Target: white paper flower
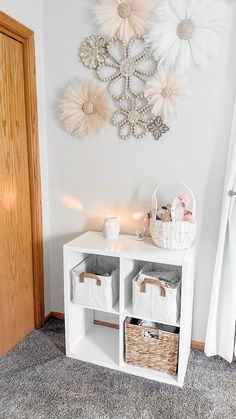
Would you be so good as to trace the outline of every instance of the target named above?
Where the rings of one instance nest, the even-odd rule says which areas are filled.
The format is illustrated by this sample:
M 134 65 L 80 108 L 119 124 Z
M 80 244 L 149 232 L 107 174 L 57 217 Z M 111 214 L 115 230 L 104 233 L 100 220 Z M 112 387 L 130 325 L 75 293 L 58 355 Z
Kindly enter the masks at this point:
M 88 81 L 83 82 L 77 81 L 67 87 L 64 93 L 63 100 L 60 106 L 61 113 L 60 118 L 63 122 L 66 129 L 72 134 L 81 138 L 85 137 L 94 133 L 97 133 L 102 126 L 109 120 L 108 100 L 106 91 L 96 82 L 92 83 Z
M 152 113 L 156 116 L 161 115 L 165 118 L 170 115 L 175 114 L 179 105 L 187 95 L 185 84 L 185 79 L 181 76 L 177 76 L 177 74 L 173 72 L 165 71 L 159 68 L 157 72 L 151 79 L 147 81 L 145 90 L 144 94 L 148 102 L 152 109 Z
M 176 68 L 182 71 L 193 62 L 198 65 L 205 65 L 209 58 L 217 56 L 219 47 L 221 31 L 224 27 L 222 20 L 225 13 L 225 5 L 222 1 L 206 0 L 159 0 L 153 16 L 153 23 L 147 36 L 147 41 L 151 43 L 155 59 L 167 67 Z
M 95 22 L 99 24 L 102 31 L 110 38 L 117 36 L 126 42 L 128 42 L 130 38 L 136 35 L 140 36 L 144 34 L 148 27 L 148 20 L 149 14 L 153 8 L 154 4 L 154 0 L 101 0 L 99 5 L 94 6 Z

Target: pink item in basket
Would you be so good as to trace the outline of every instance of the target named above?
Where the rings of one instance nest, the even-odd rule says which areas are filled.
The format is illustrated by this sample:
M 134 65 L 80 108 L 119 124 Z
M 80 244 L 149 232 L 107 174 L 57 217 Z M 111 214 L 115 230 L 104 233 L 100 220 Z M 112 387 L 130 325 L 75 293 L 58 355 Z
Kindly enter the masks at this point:
M 195 223 L 195 217 L 191 214 L 185 214 L 183 218 L 183 221 L 186 221 L 193 224 Z
M 184 208 L 188 208 L 190 204 L 190 198 L 186 195 L 181 195 L 178 197 L 181 203 Z

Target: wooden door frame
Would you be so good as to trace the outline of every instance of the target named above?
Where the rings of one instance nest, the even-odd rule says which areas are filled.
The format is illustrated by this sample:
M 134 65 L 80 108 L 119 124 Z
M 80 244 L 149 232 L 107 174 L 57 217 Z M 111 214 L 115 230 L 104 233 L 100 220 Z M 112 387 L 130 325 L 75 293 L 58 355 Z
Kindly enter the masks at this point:
M 44 311 L 44 284 L 43 261 L 43 245 L 42 222 L 41 184 L 40 175 L 40 159 L 39 152 L 38 129 L 37 101 L 36 86 L 35 59 L 34 32 L 0 10 L 0 32 L 22 43 L 23 49 L 24 76 L 25 88 L 26 112 L 27 138 L 29 170 L 31 210 L 32 230 L 32 251 L 33 273 L 34 307 L 35 327 L 40 328 L 44 323 L 45 314 Z

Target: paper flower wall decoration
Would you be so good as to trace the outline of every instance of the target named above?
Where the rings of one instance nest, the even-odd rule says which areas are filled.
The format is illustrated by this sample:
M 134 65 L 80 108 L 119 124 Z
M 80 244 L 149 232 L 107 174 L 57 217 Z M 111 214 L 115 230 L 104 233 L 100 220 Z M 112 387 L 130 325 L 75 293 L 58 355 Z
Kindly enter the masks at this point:
M 117 100 L 121 99 L 124 96 L 130 95 L 137 96 L 143 96 L 143 92 L 145 85 L 145 83 L 149 77 L 155 73 L 157 64 L 151 55 L 150 47 L 145 47 L 145 43 L 142 37 L 132 37 L 128 44 L 123 43 L 120 39 L 116 38 L 109 41 L 107 47 L 108 55 L 105 64 L 98 67 L 97 73 L 100 80 L 104 82 L 108 82 L 108 88 L 113 98 Z M 140 53 L 134 53 L 137 49 Z
M 144 34 L 148 27 L 148 20 L 149 14 L 152 10 L 154 5 L 154 0 L 101 0 L 99 5 L 94 6 L 95 22 L 99 24 L 102 32 L 110 38 L 117 36 L 127 42 L 128 42 L 130 38 L 136 35 L 140 36 Z
M 108 99 L 105 90 L 97 83 L 92 83 L 88 81 L 84 82 L 76 81 L 65 90 L 63 100 L 60 106 L 61 112 L 60 118 L 63 122 L 66 129 L 72 134 L 78 137 L 82 138 L 92 134 L 97 133 L 104 123 L 108 122 L 109 118 L 108 107 Z
M 186 96 L 185 84 L 185 80 L 181 76 L 177 76 L 176 73 L 172 72 L 165 71 L 159 68 L 157 72 L 151 79 L 147 81 L 145 90 L 144 94 L 148 102 L 152 109 L 152 112 L 155 116 L 162 115 L 164 118 L 177 112 L 177 108 Z
M 221 29 L 223 28 L 222 21 L 222 16 L 225 12 L 225 6 L 222 1 L 206 0 L 158 0 L 157 6 L 154 11 L 153 22 L 146 40 L 151 43 L 155 59 L 160 61 L 160 64 L 183 71 L 193 62 L 198 65 L 205 65 L 210 57 L 217 56 L 220 38 Z
M 131 135 L 138 139 L 143 138 L 146 133 L 148 124 L 152 118 L 150 111 L 150 107 L 146 105 L 138 104 L 137 99 L 131 98 L 120 100 L 120 109 L 114 113 L 112 121 L 113 124 L 119 127 L 119 134 L 121 138 L 127 140 Z
M 95 35 L 91 35 L 93 36 L 88 37 L 81 43 L 80 52 L 80 56 L 81 60 L 85 66 L 90 68 L 93 69 L 97 69 L 98 66 L 105 63 L 105 61 L 107 53 L 107 42 L 105 38 L 101 36 Z

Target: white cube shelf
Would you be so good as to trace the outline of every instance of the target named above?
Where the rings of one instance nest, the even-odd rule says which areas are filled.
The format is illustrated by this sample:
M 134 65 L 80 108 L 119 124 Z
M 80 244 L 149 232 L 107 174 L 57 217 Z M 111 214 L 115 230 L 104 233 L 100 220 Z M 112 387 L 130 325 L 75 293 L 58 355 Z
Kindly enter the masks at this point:
M 150 239 L 140 242 L 135 240 L 135 236 L 127 235 L 120 235 L 118 240 L 112 241 L 103 237 L 102 233 L 94 232 L 88 232 L 64 245 L 64 289 L 65 313 L 66 355 L 73 358 L 154 380 L 179 386 L 183 386 L 191 345 L 191 335 L 194 277 L 194 262 L 195 252 L 194 247 L 184 251 L 169 251 L 156 247 Z M 125 362 L 124 351 L 124 321 L 127 316 L 141 318 L 138 313 L 132 313 L 132 280 L 142 268 L 146 262 L 153 262 L 163 265 L 169 265 L 180 266 L 182 271 L 181 300 L 180 319 L 172 325 L 180 327 L 179 338 L 179 354 L 177 375 L 173 376 L 149 369 L 130 365 Z M 74 304 L 72 301 L 71 270 L 89 254 L 109 256 L 118 258 L 120 270 L 119 281 L 119 299 L 111 310 Z M 93 323 L 95 310 L 107 313 L 107 317 L 111 316 L 111 321 L 117 315 L 119 329 L 101 326 Z M 158 322 L 160 319 L 144 319 Z

